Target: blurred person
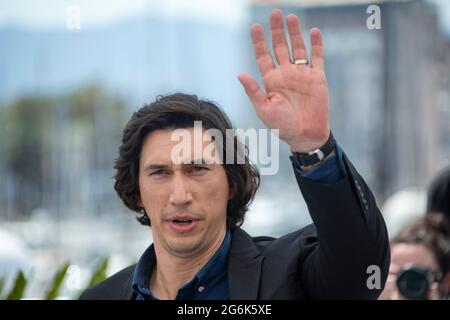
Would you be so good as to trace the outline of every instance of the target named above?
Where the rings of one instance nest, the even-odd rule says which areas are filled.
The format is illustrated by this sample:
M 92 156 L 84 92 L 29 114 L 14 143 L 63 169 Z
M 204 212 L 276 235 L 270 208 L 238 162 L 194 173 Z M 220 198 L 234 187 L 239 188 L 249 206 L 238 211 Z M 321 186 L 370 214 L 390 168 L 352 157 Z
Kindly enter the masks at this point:
M 449 297 L 448 285 L 442 275 L 448 272 L 449 266 L 448 255 L 450 251 L 450 236 L 448 232 L 448 221 L 444 215 L 436 213 L 434 214 L 428 214 L 411 225 L 403 229 L 391 242 L 391 262 L 388 279 L 384 290 L 379 299 L 388 300 L 419 299 L 425 300 L 448 299 Z
M 247 210 L 259 185 L 259 172 L 249 161 L 246 151 L 244 163 L 218 164 L 211 154 L 177 164 L 171 154 L 178 143 L 170 138 L 176 129 L 185 129 L 195 137 L 194 121 L 202 121 L 202 130 L 217 129 L 222 133 L 232 128 L 231 122 L 219 107 L 208 101 L 200 100 L 196 96 L 178 93 L 160 97 L 135 112 L 123 131 L 122 143 L 116 163 L 115 188 L 126 207 L 140 214 L 138 220 L 152 229 L 153 243 L 143 254 L 137 264 L 128 267 L 83 293 L 80 299 L 124 299 L 139 300 L 172 299 L 193 300 L 218 299 L 377 299 L 387 277 L 390 258 L 388 236 L 384 222 L 371 191 L 334 139 L 329 126 L 328 88 L 324 72 L 324 56 L 321 33 L 316 27 L 310 31 L 311 57 L 308 61 L 298 18 L 294 15 L 287 15 L 286 20 L 293 50 L 290 52 L 284 32 L 283 16 L 280 10 L 273 10 L 270 15 L 272 41 L 277 65 L 268 50 L 261 24 L 252 25 L 251 32 L 257 63 L 264 81 L 265 91 L 260 88 L 256 80 L 246 73 L 238 77 L 263 123 L 270 129 L 279 129 L 278 137 L 289 145 L 294 173 L 314 223 L 278 239 L 267 237 L 252 237 L 240 228 Z M 367 284 L 367 268 L 372 265 L 379 266 L 380 285 L 371 289 Z M 215 154 L 235 152 L 238 144 L 235 135 L 231 146 L 216 144 Z M 183 151 L 183 157 L 192 157 L 191 151 Z M 194 141 L 189 141 L 188 148 L 194 146 Z
M 448 221 L 450 221 L 450 167 L 447 167 L 438 173 L 434 178 L 430 184 L 428 191 L 427 208 L 429 213 L 433 214 L 434 213 L 439 212 L 445 215 Z M 442 286 L 443 291 L 450 292 L 450 265 L 443 275 Z M 447 258 L 450 264 L 450 253 L 449 251 Z M 450 222 L 448 225 L 450 229 Z M 450 234 L 450 230 L 448 230 L 449 235 Z

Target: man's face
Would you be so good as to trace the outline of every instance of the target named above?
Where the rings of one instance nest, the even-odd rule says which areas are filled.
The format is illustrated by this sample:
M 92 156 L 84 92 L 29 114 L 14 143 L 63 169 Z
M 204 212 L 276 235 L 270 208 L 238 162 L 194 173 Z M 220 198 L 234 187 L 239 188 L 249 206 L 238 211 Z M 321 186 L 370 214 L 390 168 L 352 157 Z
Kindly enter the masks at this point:
M 226 219 L 227 203 L 229 199 L 229 186 L 224 168 L 221 164 L 195 164 L 185 161 L 180 164 L 172 163 L 172 150 L 180 141 L 171 141 L 172 129 L 152 131 L 144 140 L 140 158 L 139 182 L 141 203 L 151 221 L 154 243 L 169 254 L 181 257 L 190 257 L 203 252 L 223 238 L 226 228 Z M 191 139 L 191 154 L 183 153 L 194 161 L 194 139 Z M 189 133 L 194 137 L 194 128 L 188 128 Z M 203 149 L 211 142 L 203 142 Z
M 399 291 L 396 285 L 397 275 L 402 269 L 409 266 L 413 266 L 435 271 L 439 270 L 439 267 L 432 253 L 428 248 L 421 244 L 395 243 L 391 245 L 391 261 L 388 278 L 386 283 L 385 288 L 380 297 L 380 299 L 400 300 L 404 298 Z M 429 295 L 429 299 L 437 299 L 439 296 L 437 283 L 433 283 L 430 289 Z

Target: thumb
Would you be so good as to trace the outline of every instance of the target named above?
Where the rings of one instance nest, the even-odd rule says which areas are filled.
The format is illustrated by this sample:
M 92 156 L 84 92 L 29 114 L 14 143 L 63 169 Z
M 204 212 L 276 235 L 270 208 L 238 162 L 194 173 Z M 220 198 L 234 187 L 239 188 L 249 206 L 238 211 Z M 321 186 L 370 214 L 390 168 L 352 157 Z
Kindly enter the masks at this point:
M 266 98 L 266 93 L 262 90 L 261 89 L 257 81 L 251 76 L 247 74 L 243 73 L 238 75 L 238 79 L 241 83 L 246 93 L 250 99 L 255 108 L 256 108 L 258 112 L 260 108 L 263 104 Z

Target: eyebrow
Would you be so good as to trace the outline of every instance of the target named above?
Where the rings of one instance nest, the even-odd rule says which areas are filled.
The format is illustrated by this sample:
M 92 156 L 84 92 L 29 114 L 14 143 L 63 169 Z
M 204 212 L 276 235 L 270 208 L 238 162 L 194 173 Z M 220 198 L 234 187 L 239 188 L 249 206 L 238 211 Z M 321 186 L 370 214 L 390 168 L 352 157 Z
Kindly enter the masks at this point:
M 205 160 L 206 159 L 200 158 L 202 159 L 195 159 L 190 162 L 191 163 L 186 163 L 186 165 L 199 164 L 207 164 Z
M 168 169 L 172 166 L 165 164 L 149 164 L 144 167 L 144 171 L 146 172 L 154 170 L 167 169 Z M 188 163 L 184 163 L 181 165 L 193 165 L 195 164 L 200 165 L 198 164 L 208 165 L 204 159 L 202 158 L 200 159 L 196 159 L 192 160 Z M 198 161 L 198 163 L 194 163 L 197 161 Z

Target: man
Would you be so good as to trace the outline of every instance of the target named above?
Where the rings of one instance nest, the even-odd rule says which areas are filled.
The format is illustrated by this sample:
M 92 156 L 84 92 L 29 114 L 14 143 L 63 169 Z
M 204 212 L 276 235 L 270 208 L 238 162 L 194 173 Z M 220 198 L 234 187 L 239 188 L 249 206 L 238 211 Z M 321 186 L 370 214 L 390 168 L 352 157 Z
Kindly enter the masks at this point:
M 326 299 L 330 298 L 377 299 L 386 280 L 390 260 L 388 236 L 381 214 L 369 189 L 330 134 L 327 81 L 325 77 L 321 32 L 317 29 L 311 29 L 311 62 L 308 62 L 298 19 L 294 14 L 286 17 L 292 48 L 292 63 L 283 28 L 283 17 L 280 10 L 275 10 L 269 15 L 274 52 L 279 65 L 275 65 L 269 52 L 260 25 L 253 25 L 251 32 L 256 58 L 265 86 L 264 92 L 253 77 L 244 73 L 238 77 L 254 106 L 258 116 L 269 129 L 279 129 L 279 138 L 287 143 L 292 151 L 291 159 L 296 177 L 314 224 L 277 239 L 266 237 L 252 238 L 240 228 L 246 211 L 259 185 L 259 173 L 249 163 L 245 154 L 245 164 L 218 164 L 210 159 L 193 159 L 201 161 L 174 163 L 173 152 L 178 143 L 172 139 L 175 130 L 184 129 L 194 136 L 194 120 L 202 121 L 202 130 L 217 129 L 222 133 L 231 128 L 231 123 L 216 105 L 189 95 L 175 94 L 160 98 L 136 112 L 125 128 L 118 158 L 115 189 L 127 207 L 143 214 L 139 219 L 143 224 L 151 225 L 154 242 L 141 257 L 137 265 L 128 267 L 85 292 L 80 299 Z M 238 147 L 217 143 L 217 154 L 235 152 Z M 378 271 L 378 281 L 368 282 L 372 268 Z M 182 156 L 192 156 L 187 150 Z

